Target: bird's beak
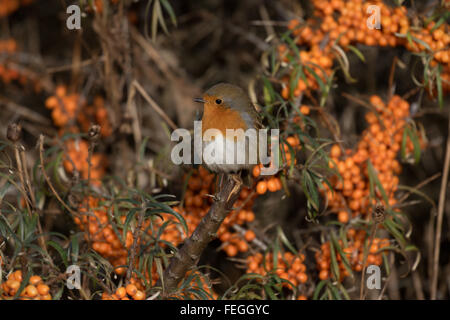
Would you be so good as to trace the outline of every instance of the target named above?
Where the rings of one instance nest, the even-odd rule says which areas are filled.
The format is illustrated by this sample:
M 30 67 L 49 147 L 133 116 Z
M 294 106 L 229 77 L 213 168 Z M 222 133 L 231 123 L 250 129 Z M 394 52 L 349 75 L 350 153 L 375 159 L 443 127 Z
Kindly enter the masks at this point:
M 207 102 L 203 99 L 201 98 L 200 98 L 194 98 L 194 102 L 203 103 Z

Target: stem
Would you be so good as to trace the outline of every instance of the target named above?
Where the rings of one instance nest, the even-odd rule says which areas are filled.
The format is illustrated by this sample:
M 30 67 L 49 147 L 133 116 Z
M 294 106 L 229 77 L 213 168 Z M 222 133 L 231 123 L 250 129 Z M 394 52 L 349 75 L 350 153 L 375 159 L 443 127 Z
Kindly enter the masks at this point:
M 134 262 L 135 262 L 136 253 L 139 241 L 139 234 L 142 230 L 142 226 L 144 219 L 145 208 L 142 208 L 142 209 L 139 215 L 137 225 L 135 231 L 134 229 L 133 238 L 133 243 L 130 249 L 129 267 L 128 268 L 126 278 L 128 282 L 131 279 L 133 271 Z
M 448 130 L 446 150 L 443 173 L 441 184 L 439 199 L 437 220 L 435 234 L 434 248 L 433 265 L 433 270 L 432 275 L 430 293 L 431 291 L 431 300 L 435 300 L 437 296 L 437 284 L 438 280 L 439 264 L 440 246 L 442 227 L 447 185 L 449 173 L 450 159 L 450 116 L 449 114 Z
M 17 164 L 17 168 L 19 173 L 19 177 L 22 185 L 24 199 L 27 207 L 29 216 L 32 217 L 35 212 L 38 215 L 37 220 L 37 228 L 40 235 L 37 239 L 39 244 L 42 250 L 46 253 L 51 265 L 53 262 L 48 252 L 45 239 L 43 234 L 43 230 L 40 222 L 39 215 L 36 211 L 36 203 L 34 194 L 32 189 L 27 166 L 26 162 L 25 149 L 18 141 L 14 142 L 15 156 Z
M 44 141 L 44 136 L 40 134 L 39 143 L 39 147 L 40 163 L 42 171 L 43 174 L 45 179 L 51 190 L 57 199 L 63 206 L 65 208 L 74 216 L 77 217 L 79 216 L 78 212 L 75 211 L 70 208 L 62 199 L 56 191 L 56 190 L 50 180 L 45 170 L 44 162 L 43 157 L 43 153 L 44 149 L 43 145 Z

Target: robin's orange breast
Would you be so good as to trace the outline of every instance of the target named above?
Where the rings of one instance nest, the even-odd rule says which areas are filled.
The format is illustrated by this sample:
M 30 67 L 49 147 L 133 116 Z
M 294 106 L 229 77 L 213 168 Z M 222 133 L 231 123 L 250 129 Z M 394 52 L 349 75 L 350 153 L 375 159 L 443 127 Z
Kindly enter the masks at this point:
M 211 129 L 216 129 L 220 131 L 225 137 L 226 134 L 226 129 L 241 129 L 246 130 L 247 126 L 244 120 L 241 116 L 239 111 L 224 107 L 205 104 L 204 109 L 202 120 L 202 136 L 206 130 Z

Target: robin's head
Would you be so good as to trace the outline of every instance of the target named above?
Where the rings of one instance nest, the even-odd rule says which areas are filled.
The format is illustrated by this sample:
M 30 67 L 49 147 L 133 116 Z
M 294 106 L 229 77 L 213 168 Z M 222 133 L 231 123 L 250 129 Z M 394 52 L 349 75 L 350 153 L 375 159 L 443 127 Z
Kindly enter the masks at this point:
M 209 89 L 205 92 L 202 98 L 195 99 L 196 102 L 204 103 L 206 107 L 229 108 L 233 109 L 237 111 L 245 111 L 251 106 L 251 102 L 244 90 L 237 86 L 227 83 L 220 83 L 215 85 Z

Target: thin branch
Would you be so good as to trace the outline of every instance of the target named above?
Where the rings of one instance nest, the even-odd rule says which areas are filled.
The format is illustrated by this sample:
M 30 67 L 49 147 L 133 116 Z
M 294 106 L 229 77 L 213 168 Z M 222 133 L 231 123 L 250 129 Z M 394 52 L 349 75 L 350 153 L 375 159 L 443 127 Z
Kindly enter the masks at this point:
M 63 206 L 65 208 L 72 214 L 76 216 L 80 215 L 75 211 L 73 210 L 64 202 L 55 189 L 48 176 L 45 170 L 44 162 L 43 157 L 44 148 L 43 146 L 44 140 L 44 136 L 40 134 L 39 141 L 39 147 L 40 163 L 42 171 L 43 174 L 45 179 L 51 190 L 57 199 Z
M 144 89 L 139 83 L 137 80 L 134 80 L 132 84 L 140 93 L 144 98 L 157 113 L 164 119 L 173 130 L 175 130 L 178 128 L 176 124 L 172 121 L 162 109 L 148 94 Z
M 142 230 L 143 221 L 144 221 L 145 212 L 144 203 L 142 205 L 142 210 L 140 211 L 137 223 L 136 229 L 134 230 L 133 237 L 133 241 L 132 245 L 130 249 L 129 266 L 128 268 L 126 278 L 128 282 L 132 278 L 134 265 L 137 251 L 139 242 L 139 235 Z
M 450 161 L 450 117 L 449 115 L 448 124 L 448 131 L 446 149 L 446 153 L 444 162 L 444 166 L 439 198 L 438 210 L 436 227 L 435 232 L 434 250 L 433 263 L 433 270 L 432 275 L 430 292 L 431 292 L 430 300 L 435 300 L 437 297 L 437 287 L 439 267 L 440 243 L 441 239 L 442 227 L 444 210 L 447 187 L 449 171 Z

